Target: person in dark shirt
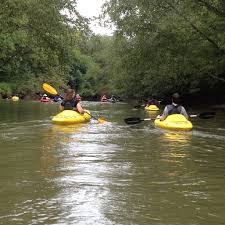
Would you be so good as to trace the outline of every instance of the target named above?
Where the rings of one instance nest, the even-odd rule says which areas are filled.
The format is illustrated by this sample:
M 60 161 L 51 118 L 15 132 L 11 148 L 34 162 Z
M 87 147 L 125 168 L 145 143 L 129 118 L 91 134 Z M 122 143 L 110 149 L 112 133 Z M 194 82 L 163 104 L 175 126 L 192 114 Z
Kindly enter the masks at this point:
M 164 110 L 162 115 L 158 117 L 161 121 L 166 119 L 168 115 L 177 114 L 181 114 L 185 116 L 187 120 L 189 117 L 185 109 L 182 105 L 178 104 L 180 103 L 180 95 L 178 93 L 174 93 L 172 96 L 172 104 L 166 106 Z
M 75 90 L 71 89 L 68 89 L 65 95 L 65 97 L 60 106 L 60 109 L 63 110 L 73 110 L 77 111 L 82 114 L 85 112 L 86 112 L 82 107 L 79 101 L 77 101 L 75 97 L 76 95 Z
M 146 105 L 147 107 L 151 105 L 156 105 L 158 108 L 160 104 L 159 101 L 158 102 L 153 94 L 148 100 Z
M 60 95 L 56 95 L 53 100 L 54 102 L 58 102 L 62 101 L 62 97 Z

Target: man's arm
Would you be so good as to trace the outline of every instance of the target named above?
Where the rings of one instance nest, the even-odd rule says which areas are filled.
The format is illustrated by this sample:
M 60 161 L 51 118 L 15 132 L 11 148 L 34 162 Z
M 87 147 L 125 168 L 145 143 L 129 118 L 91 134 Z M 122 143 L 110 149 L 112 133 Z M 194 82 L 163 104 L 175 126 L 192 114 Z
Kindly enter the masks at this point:
M 161 117 L 160 118 L 161 121 L 165 120 L 168 115 L 168 107 L 166 106 L 163 112 Z

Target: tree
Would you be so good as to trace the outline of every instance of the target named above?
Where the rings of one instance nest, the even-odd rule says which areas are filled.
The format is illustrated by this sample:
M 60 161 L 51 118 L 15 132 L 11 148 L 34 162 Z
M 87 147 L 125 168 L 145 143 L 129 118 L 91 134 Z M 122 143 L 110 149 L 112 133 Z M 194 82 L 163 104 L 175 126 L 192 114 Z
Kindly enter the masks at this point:
M 114 78 L 119 87 L 124 90 L 124 94 L 136 96 L 146 96 L 154 92 L 154 94 L 167 94 L 175 90 L 188 93 L 191 89 L 200 87 L 202 83 L 214 84 L 217 82 L 212 76 L 217 77 L 225 72 L 224 55 L 225 22 L 223 17 L 224 9 L 224 2 L 217 0 L 212 1 L 206 0 L 199 1 L 189 0 L 185 1 L 175 0 L 168 1 L 162 0 L 138 1 L 139 0 L 110 0 L 105 4 L 104 13 L 109 15 L 116 27 L 114 47 L 119 49 L 114 51 L 115 57 L 120 59 L 120 63 L 116 64 L 118 74 Z
M 63 85 L 68 78 L 69 74 L 72 51 L 77 48 L 76 44 L 80 39 L 76 34 L 85 35 L 88 29 L 87 20 L 81 17 L 76 10 L 76 0 L 28 0 L 2 0 L 0 3 L 0 74 L 0 82 L 17 83 L 19 88 L 23 83 L 31 91 L 35 92 L 35 89 L 40 89 L 40 83 L 44 81 L 53 82 L 56 86 Z

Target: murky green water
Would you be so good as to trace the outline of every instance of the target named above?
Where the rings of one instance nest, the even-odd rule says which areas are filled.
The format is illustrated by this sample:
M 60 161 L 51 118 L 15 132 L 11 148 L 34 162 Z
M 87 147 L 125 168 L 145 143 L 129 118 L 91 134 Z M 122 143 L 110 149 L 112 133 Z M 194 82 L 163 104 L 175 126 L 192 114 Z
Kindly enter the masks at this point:
M 225 115 L 220 111 L 215 119 L 203 120 L 198 118 L 193 119 L 194 131 L 186 133 L 180 133 L 164 131 L 154 128 L 153 122 L 146 121 L 134 126 L 129 126 L 122 122 L 124 118 L 131 116 L 147 117 L 145 110 L 132 111 L 130 104 L 105 104 L 84 102 L 85 106 L 96 116 L 103 116 L 113 123 L 105 124 L 90 123 L 67 127 L 52 125 L 50 117 L 58 112 L 58 105 L 35 102 L 14 102 L 0 101 L 0 224 L 55 224 L 106 225 L 117 224 L 128 225 L 132 224 L 163 225 L 214 225 L 225 224 L 225 178 Z

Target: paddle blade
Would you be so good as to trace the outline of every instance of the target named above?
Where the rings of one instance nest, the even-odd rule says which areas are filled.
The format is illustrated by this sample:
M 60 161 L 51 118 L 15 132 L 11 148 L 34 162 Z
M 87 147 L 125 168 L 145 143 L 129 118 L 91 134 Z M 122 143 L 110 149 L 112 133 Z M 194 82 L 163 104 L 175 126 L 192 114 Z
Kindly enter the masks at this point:
M 42 83 L 44 84 L 42 86 L 44 90 L 50 94 L 55 95 L 57 95 L 57 92 L 55 88 L 54 88 L 50 85 L 46 83 Z
M 104 123 L 109 122 L 107 121 L 103 118 L 98 118 L 98 122 L 100 123 Z
M 132 117 L 130 118 L 126 118 L 124 119 L 125 123 L 131 125 L 141 123 L 142 121 L 140 118 L 136 117 Z
M 92 118 L 96 120 L 100 123 L 102 123 L 109 122 L 107 121 L 103 118 L 98 118 L 94 116 L 88 111 L 86 109 L 85 113 L 86 113 L 92 117 Z
M 136 105 L 132 108 L 136 109 L 140 109 L 141 107 L 145 107 L 145 105 Z
M 199 114 L 199 118 L 206 119 L 214 118 L 216 114 L 216 112 L 204 112 Z

